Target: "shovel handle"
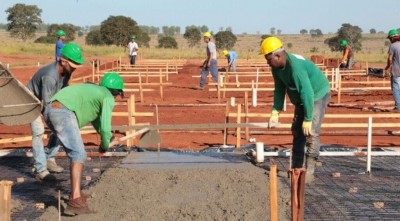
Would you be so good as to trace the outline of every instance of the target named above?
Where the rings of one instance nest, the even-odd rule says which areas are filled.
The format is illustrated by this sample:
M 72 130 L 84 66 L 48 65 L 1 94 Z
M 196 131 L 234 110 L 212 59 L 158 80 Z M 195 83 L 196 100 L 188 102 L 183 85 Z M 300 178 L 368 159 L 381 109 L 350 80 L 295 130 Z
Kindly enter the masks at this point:
M 127 135 L 118 139 L 118 141 L 125 141 L 132 138 L 136 137 L 136 136 L 144 133 L 150 130 L 149 129 L 147 126 L 146 128 L 140 129 L 140 130 L 135 132 L 135 133 Z

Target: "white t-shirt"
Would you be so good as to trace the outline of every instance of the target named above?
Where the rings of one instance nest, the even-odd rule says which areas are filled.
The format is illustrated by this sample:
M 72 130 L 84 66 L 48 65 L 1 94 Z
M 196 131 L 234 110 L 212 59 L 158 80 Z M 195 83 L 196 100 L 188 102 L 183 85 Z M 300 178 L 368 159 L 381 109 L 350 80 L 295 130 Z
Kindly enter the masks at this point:
M 216 46 L 213 42 L 212 43 L 211 41 L 207 43 L 207 56 L 209 56 L 212 52 L 212 57 L 209 58 L 211 59 L 215 59 L 215 60 L 217 59 Z
M 137 55 L 138 45 L 136 42 L 131 42 L 133 41 L 129 42 L 128 47 L 129 51 L 129 55 Z

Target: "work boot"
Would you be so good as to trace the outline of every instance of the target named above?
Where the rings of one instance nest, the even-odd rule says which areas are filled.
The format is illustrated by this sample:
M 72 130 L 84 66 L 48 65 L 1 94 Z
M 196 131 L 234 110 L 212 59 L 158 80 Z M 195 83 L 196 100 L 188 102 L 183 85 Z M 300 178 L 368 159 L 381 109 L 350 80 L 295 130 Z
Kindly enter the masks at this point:
M 196 89 L 199 90 L 204 90 L 206 88 L 203 86 L 197 86 Z
M 65 214 L 73 216 L 83 214 L 92 214 L 97 213 L 89 208 L 87 204 L 86 199 L 83 199 L 83 197 L 80 197 L 72 200 L 71 197 L 64 212 Z
M 307 184 L 311 184 L 313 183 L 315 179 L 314 174 L 316 163 L 316 159 L 313 157 L 307 157 L 306 160 L 306 170 L 305 183 Z
M 50 172 L 57 173 L 61 173 L 65 170 L 62 167 L 58 166 L 54 159 L 48 159 L 47 162 L 47 170 Z
M 56 177 L 54 175 L 50 174 L 48 170 L 43 170 L 45 171 L 39 172 L 37 173 L 36 178 L 38 181 L 43 182 L 49 183 L 54 182 L 56 181 Z

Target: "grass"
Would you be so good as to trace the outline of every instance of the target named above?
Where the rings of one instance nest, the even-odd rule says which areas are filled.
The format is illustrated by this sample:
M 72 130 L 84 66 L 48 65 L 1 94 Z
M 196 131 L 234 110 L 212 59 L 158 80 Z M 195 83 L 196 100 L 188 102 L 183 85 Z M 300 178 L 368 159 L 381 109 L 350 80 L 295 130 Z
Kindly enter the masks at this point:
M 298 35 L 284 35 L 278 36 L 284 43 L 287 51 L 309 57 L 312 55 L 321 55 L 327 58 L 337 58 L 341 57 L 341 52 L 331 52 L 328 46 L 324 42 L 325 39 L 334 35 L 325 35 L 319 38 L 313 38 L 308 35 L 296 34 Z M 151 36 L 150 48 L 140 48 L 141 57 L 148 59 L 161 59 L 184 58 L 204 58 L 205 50 L 205 44 L 201 42 L 195 48 L 189 48 L 187 43 L 182 35 L 175 36 L 179 49 L 164 49 L 156 48 L 157 44 L 157 35 Z M 45 55 L 53 56 L 54 52 L 54 44 L 35 44 L 32 40 L 24 42 L 11 38 L 7 32 L 0 32 L 0 47 L 2 50 L 2 55 L 19 55 L 23 54 L 30 55 Z M 364 34 L 362 40 L 363 50 L 355 53 L 355 57 L 356 61 L 361 62 L 381 63 L 386 61 L 388 46 L 385 46 L 386 34 Z M 237 35 L 237 42 L 234 49 L 239 55 L 239 58 L 261 58 L 258 54 L 261 35 Z M 84 41 L 84 37 L 78 37 L 74 41 L 82 46 L 84 52 L 84 56 L 93 57 L 111 57 L 128 56 L 123 47 L 111 46 L 94 46 L 86 45 Z M 38 33 L 36 37 L 44 35 L 46 33 Z M 292 44 L 290 48 L 287 47 L 288 43 Z

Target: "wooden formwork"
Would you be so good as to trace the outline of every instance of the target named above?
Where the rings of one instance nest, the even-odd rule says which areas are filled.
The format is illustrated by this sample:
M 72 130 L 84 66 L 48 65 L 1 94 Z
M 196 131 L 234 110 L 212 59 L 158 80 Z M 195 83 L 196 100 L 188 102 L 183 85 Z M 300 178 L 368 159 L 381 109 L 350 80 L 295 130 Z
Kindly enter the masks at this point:
M 373 114 L 367 113 L 369 114 L 325 114 L 325 119 L 335 119 L 335 123 L 323 123 L 321 127 L 324 128 L 339 128 L 343 130 L 353 130 L 354 128 L 359 129 L 366 130 L 368 127 L 368 117 L 373 117 L 371 118 L 377 122 L 372 123 L 372 128 L 383 128 L 387 129 L 392 128 L 400 128 L 400 123 L 392 123 L 378 122 L 382 119 L 391 119 L 400 118 L 400 113 L 392 113 L 378 114 L 380 113 Z M 269 119 L 271 113 L 250 113 L 248 101 L 243 104 L 239 104 L 233 105 L 227 101 L 226 107 L 225 118 L 225 123 L 229 123 L 231 117 L 236 123 L 240 123 L 244 120 L 247 124 L 248 123 L 254 122 L 254 119 Z M 236 141 L 236 147 L 240 147 L 242 138 L 241 135 L 241 128 L 239 127 L 235 129 Z M 293 117 L 293 113 L 280 113 L 279 118 L 285 122 L 290 122 Z M 280 123 L 278 129 L 291 129 L 291 123 Z M 245 139 L 249 141 L 250 135 L 249 127 L 245 127 Z M 227 128 L 224 128 L 224 145 L 227 145 L 227 138 L 228 132 Z M 349 123 L 349 119 L 359 119 L 366 122 L 359 122 Z
M 139 117 L 153 117 L 155 113 L 151 112 L 138 112 L 136 111 L 135 102 L 135 96 L 131 95 L 127 102 L 116 102 L 115 105 L 127 106 L 127 111 L 125 112 L 118 112 L 116 111 L 112 112 L 112 116 L 115 117 L 123 117 L 128 118 L 128 120 L 129 126 L 140 125 L 147 125 L 150 123 L 142 123 L 138 124 L 136 118 Z M 25 137 L 20 137 L 6 138 L 0 139 L 0 144 L 4 144 L 11 143 L 31 141 L 32 140 L 32 136 L 23 136 Z M 97 133 L 94 129 L 93 127 L 89 126 L 90 127 L 86 127 L 82 128 L 81 133 L 83 135 L 89 134 L 93 134 Z M 132 139 L 128 139 L 127 142 L 127 146 L 129 147 L 133 145 L 134 140 Z M 134 130 L 129 130 L 125 132 L 127 136 L 128 135 L 135 132 Z M 48 135 L 45 134 L 43 138 L 44 139 L 48 139 Z

